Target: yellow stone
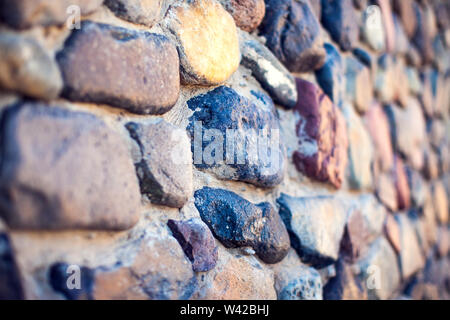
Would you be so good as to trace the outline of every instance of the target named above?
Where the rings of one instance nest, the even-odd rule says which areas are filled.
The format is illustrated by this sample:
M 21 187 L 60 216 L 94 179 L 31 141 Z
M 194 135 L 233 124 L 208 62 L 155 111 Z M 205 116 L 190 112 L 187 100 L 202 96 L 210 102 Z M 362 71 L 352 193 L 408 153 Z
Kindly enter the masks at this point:
M 237 29 L 233 18 L 219 3 L 214 0 L 195 0 L 189 3 L 183 2 L 172 7 L 169 11 L 165 25 L 176 38 L 180 55 L 182 78 L 183 83 L 188 84 L 213 85 L 222 83 L 228 79 L 238 68 L 240 61 L 240 55 Z

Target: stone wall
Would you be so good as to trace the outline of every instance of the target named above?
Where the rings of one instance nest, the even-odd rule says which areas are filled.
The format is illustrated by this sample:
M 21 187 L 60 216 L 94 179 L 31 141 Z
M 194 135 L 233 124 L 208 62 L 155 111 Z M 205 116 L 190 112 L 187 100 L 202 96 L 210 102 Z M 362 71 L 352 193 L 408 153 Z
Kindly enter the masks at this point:
M 450 6 L 446 0 L 195 0 L 183 1 L 95 0 L 5 0 L 0 2 L 0 141 L 0 298 L 56 299 L 446 299 L 450 297 L 448 196 L 449 192 Z

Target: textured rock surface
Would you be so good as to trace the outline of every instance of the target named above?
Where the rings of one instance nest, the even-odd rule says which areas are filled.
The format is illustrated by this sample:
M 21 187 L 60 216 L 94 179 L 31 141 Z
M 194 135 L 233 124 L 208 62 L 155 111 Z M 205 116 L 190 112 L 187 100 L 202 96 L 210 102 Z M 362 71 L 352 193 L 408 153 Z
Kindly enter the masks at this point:
M 320 197 L 296 198 L 283 194 L 277 200 L 280 210 L 280 215 L 284 222 L 288 230 L 292 246 L 297 252 L 303 262 L 311 264 L 316 267 L 325 267 L 338 259 L 339 244 L 343 235 L 347 214 L 345 207 L 340 201 L 332 197 Z
M 304 173 L 308 176 L 319 181 L 325 182 L 329 182 L 339 189 L 344 179 L 345 170 L 347 163 L 347 151 L 348 143 L 347 132 L 344 118 L 340 111 L 318 87 L 311 83 L 297 78 L 297 86 L 300 98 L 294 111 L 299 114 L 300 118 L 296 125 L 296 132 L 299 139 L 299 148 L 294 154 L 294 162 L 298 170 Z
M 388 119 L 380 105 L 375 102 L 369 109 L 365 116 L 366 124 L 369 132 L 372 138 L 373 143 L 375 148 L 375 155 L 377 164 L 381 170 L 385 171 L 389 170 L 393 167 L 394 159 L 392 146 L 389 125 Z
M 293 299 L 450 299 L 449 229 L 450 157 L 450 2 L 443 0 L 116 0 L 94 1 L 0 0 L 0 237 L 0 298 L 43 299 Z M 170 319 L 181 311 L 171 307 L 164 312 Z M 270 309 L 269 315 L 276 317 L 279 311 Z
M 0 233 L 0 300 L 14 299 L 15 300 L 24 298 L 23 290 L 20 278 L 19 270 L 16 264 L 13 250 L 11 246 L 10 240 L 6 233 Z
M 354 263 L 361 255 L 365 254 L 370 243 L 382 234 L 383 225 L 387 214 L 385 208 L 371 195 L 363 195 L 358 200 L 351 208 L 348 214 L 343 236 L 340 245 L 340 256 L 343 261 L 347 263 Z
M 288 108 L 292 108 L 296 105 L 298 97 L 296 87 L 295 79 L 283 65 L 278 60 L 271 52 L 268 48 L 263 45 L 258 41 L 242 33 L 241 47 L 242 57 L 241 63 L 252 71 L 252 75 L 257 79 L 265 90 L 269 93 L 276 103 L 280 104 Z
M 347 51 L 351 50 L 356 43 L 359 37 L 359 29 L 358 22 L 353 5 L 352 0 L 327 0 L 322 2 L 322 20 L 323 26 L 327 29 L 334 41 L 339 44 L 342 50 Z
M 218 249 L 216 245 L 214 237 L 208 227 L 199 219 L 194 218 L 184 221 L 169 220 L 168 225 L 172 232 L 173 236 L 177 239 L 186 255 L 192 263 L 193 269 L 196 272 L 203 272 L 208 271 L 214 268 L 217 262 L 218 256 Z
M 146 0 L 142 1 L 136 0 L 105 0 L 104 4 L 119 17 L 123 19 L 134 23 L 141 24 L 146 26 L 151 27 L 163 17 L 168 5 L 166 1 L 160 0 Z
M 345 82 L 345 71 L 344 62 L 339 52 L 336 47 L 329 43 L 325 43 L 324 47 L 327 53 L 325 63 L 322 68 L 318 69 L 316 72 L 316 77 L 317 81 L 323 90 L 328 96 L 337 106 L 341 106 L 344 95 L 346 90 Z
M 403 154 L 408 158 L 409 162 L 415 169 L 420 170 L 423 166 L 423 156 L 426 133 L 426 124 L 419 103 L 412 98 L 407 108 L 402 109 L 394 105 L 389 106 L 386 110 L 390 121 L 391 135 L 393 138 L 394 148 Z M 415 130 L 410 130 L 412 126 Z
M 57 98 L 63 86 L 60 72 L 56 63 L 37 42 L 32 39 L 24 37 L 19 37 L 3 32 L 0 36 L 0 86 L 7 90 L 15 91 L 30 97 L 47 100 Z
M 384 230 L 387 239 L 397 254 L 401 252 L 402 244 L 400 236 L 400 230 L 398 222 L 392 214 L 388 214 L 385 221 Z
M 309 72 L 322 66 L 325 59 L 325 51 L 322 46 L 323 42 L 320 32 L 320 25 L 317 19 L 308 3 L 304 1 L 284 0 L 265 0 L 266 4 L 266 15 L 260 27 L 260 33 L 267 39 L 266 44 L 279 60 L 292 72 Z
M 397 202 L 399 210 L 404 210 L 409 208 L 411 199 L 410 188 L 405 167 L 402 160 L 396 155 L 394 162 L 395 180 L 395 184 L 397 195 Z
M 371 138 L 364 125 L 361 119 L 354 111 L 352 107 L 347 105 L 343 111 L 344 117 L 346 121 L 349 144 L 348 152 L 349 182 L 352 189 L 364 189 L 372 187 L 372 165 L 374 154 L 374 152 Z
M 169 8 L 169 10 L 164 21 L 165 28 L 175 37 L 180 57 L 182 81 L 186 84 L 193 84 L 208 85 L 219 84 L 225 81 L 235 72 L 239 65 L 240 59 L 239 43 L 237 31 L 235 23 L 230 15 L 219 3 L 214 0 L 196 0 L 188 2 L 178 2 Z
M 367 111 L 372 103 L 373 97 L 372 77 L 369 69 L 356 59 L 354 58 L 346 58 L 346 70 L 345 72 L 346 76 L 345 80 L 346 84 L 346 91 L 347 95 L 354 103 L 358 112 L 363 113 Z
M 69 111 L 56 107 L 30 103 L 9 109 L 4 117 L 2 126 L 3 154 L 0 187 L 2 198 L 0 204 L 2 214 L 10 227 L 21 229 L 104 229 L 116 230 L 131 228 L 139 218 L 140 201 L 137 181 L 129 154 L 123 139 L 115 132 L 108 128 L 103 121 L 90 114 Z
M 319 272 L 312 267 L 308 267 L 300 263 L 300 261 L 296 253 L 291 250 L 288 255 L 284 260 L 273 267 L 275 279 L 275 288 L 277 292 L 277 296 L 279 300 L 322 300 L 322 281 Z
M 273 103 L 268 96 L 260 92 L 252 92 L 252 100 L 240 95 L 233 89 L 221 86 L 205 94 L 194 97 L 187 102 L 189 108 L 195 113 L 189 118 L 190 122 L 187 129 L 191 136 L 194 165 L 200 169 L 211 171 L 222 179 L 244 181 L 260 187 L 272 187 L 278 185 L 284 177 L 285 155 L 283 142 L 279 140 L 279 123 Z
M 225 190 L 206 187 L 195 192 L 195 204 L 200 213 L 203 221 L 209 226 L 213 233 L 225 246 L 230 248 L 243 247 L 252 247 L 260 258 L 267 263 L 276 263 L 283 259 L 286 255 L 290 247 L 289 238 L 285 227 L 278 214 L 269 203 L 263 203 L 255 205 L 234 193 Z
M 92 299 L 105 300 L 122 300 L 126 299 L 141 300 L 145 299 L 158 300 L 172 300 L 179 299 L 183 300 L 191 298 L 197 289 L 197 280 L 191 267 L 189 261 L 185 256 L 180 246 L 174 238 L 166 237 L 160 239 L 156 238 L 146 237 L 145 241 L 137 244 L 139 248 L 139 253 L 126 265 L 122 265 L 110 267 L 100 267 L 95 270 L 94 283 L 92 294 Z
M 256 29 L 262 21 L 264 17 L 265 13 L 265 0 L 219 0 L 224 6 L 227 11 L 232 15 L 235 21 L 237 27 L 241 28 L 243 30 L 250 32 Z
M 352 267 L 341 260 L 336 263 L 336 276 L 330 279 L 324 288 L 324 300 L 367 300 L 367 290 L 362 283 L 354 273 Z
M 4 0 L 0 5 L 0 19 L 4 21 L 12 27 L 22 29 L 38 25 L 48 26 L 64 24 L 68 17 L 68 11 L 73 14 L 74 10 L 70 11 L 71 6 L 77 6 L 81 15 L 89 14 L 99 8 L 103 1 L 104 0 L 61 0 L 57 1 L 49 0 L 41 0 L 37 1 L 33 0 Z
M 274 276 L 273 271 L 267 268 L 253 257 L 233 256 L 225 252 L 219 252 L 219 256 L 223 255 L 225 256 L 211 272 L 205 275 L 205 282 L 208 283 L 208 279 L 213 278 L 215 281 L 209 281 L 210 285 L 203 286 L 200 290 L 199 299 L 216 300 L 239 300 L 243 299 L 252 300 L 274 300 L 278 298 L 274 286 Z
M 417 237 L 410 220 L 407 215 L 396 215 L 395 217 L 398 223 L 399 227 L 400 234 L 401 250 L 399 255 L 400 259 L 400 267 L 402 275 L 404 279 L 408 278 L 420 269 L 424 267 L 425 262 L 421 252 Z
M 61 69 L 65 86 L 63 95 L 71 100 L 107 104 L 139 114 L 161 114 L 167 112 L 176 103 L 179 93 L 178 55 L 175 48 L 165 36 L 143 32 L 138 32 L 128 29 L 88 21 L 83 23 L 81 29 L 74 31 L 71 36 L 67 39 L 63 50 L 58 53 L 57 59 Z M 90 57 L 99 57 L 94 59 Z
M 136 143 L 139 150 L 138 154 L 134 160 L 137 174 L 140 181 L 141 192 L 147 195 L 151 202 L 177 208 L 181 208 L 186 203 L 193 192 L 193 183 L 192 160 L 190 152 L 190 144 L 186 133 L 182 130 L 162 120 L 158 120 L 154 123 L 142 124 L 132 122 L 125 124 L 130 136 Z

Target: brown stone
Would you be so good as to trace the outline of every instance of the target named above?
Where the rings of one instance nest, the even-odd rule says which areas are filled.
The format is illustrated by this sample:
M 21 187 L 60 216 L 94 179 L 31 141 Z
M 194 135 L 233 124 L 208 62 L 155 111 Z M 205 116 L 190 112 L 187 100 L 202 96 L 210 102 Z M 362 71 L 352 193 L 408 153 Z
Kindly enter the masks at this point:
M 450 240 L 449 231 L 447 226 L 441 226 L 439 230 L 438 239 L 437 251 L 440 257 L 441 257 L 445 258 L 448 254 L 450 246 Z
M 175 47 L 165 36 L 108 25 L 84 21 L 81 28 L 74 31 L 66 41 L 63 50 L 58 53 L 57 59 L 62 72 L 65 86 L 63 95 L 70 100 L 106 104 L 138 114 L 162 114 L 171 109 L 178 99 L 180 86 L 178 53 Z
M 394 9 L 399 16 L 401 22 L 403 26 L 405 31 L 409 38 L 412 38 L 416 30 L 417 24 L 416 14 L 414 8 L 414 0 L 394 0 L 393 5 Z
M 74 10 L 70 11 L 71 6 L 78 6 L 80 15 L 86 15 L 94 11 L 101 6 L 103 0 L 60 0 L 56 1 L 52 0 L 5 0 L 0 3 L 0 19 L 4 21 L 11 26 L 15 28 L 22 29 L 29 28 L 38 25 L 48 26 L 53 25 L 61 25 L 65 23 L 71 15 L 79 11 Z
M 101 120 L 90 114 L 65 110 L 58 107 L 31 103 L 8 109 L 5 114 L 1 134 L 4 139 L 0 188 L 2 196 L 0 202 L 1 212 L 10 227 L 20 229 L 84 229 L 121 230 L 130 228 L 138 221 L 140 214 L 140 201 L 139 188 L 129 151 L 124 140 Z
M 393 18 L 392 10 L 390 1 L 388 0 L 377 0 L 378 5 L 380 6 L 381 12 L 383 19 L 385 31 L 386 39 L 386 48 L 387 52 L 393 52 L 395 49 L 395 45 L 396 41 L 395 36 L 395 26 Z
M 397 195 L 394 178 L 391 172 L 385 173 L 383 172 L 379 174 L 375 183 L 375 187 L 377 196 L 380 200 L 389 210 L 393 212 L 397 211 L 398 207 L 397 199 Z
M 414 226 L 407 214 L 399 214 L 395 216 L 395 217 L 399 227 L 400 235 L 401 249 L 399 253 L 400 268 L 401 270 L 402 278 L 406 280 L 418 271 L 424 267 L 425 263 L 424 257 L 422 252 Z
M 396 155 L 394 161 L 395 183 L 397 197 L 398 209 L 403 210 L 410 208 L 410 200 L 411 198 L 409 185 L 408 180 L 403 162 L 400 157 Z
M 344 179 L 348 153 L 347 155 L 348 140 L 346 127 L 344 118 L 339 110 L 323 92 L 319 87 L 307 81 L 301 79 L 297 79 L 297 85 L 299 97 L 302 97 L 298 102 L 294 110 L 300 117 L 296 129 L 299 140 L 299 149 L 294 152 L 294 160 L 297 170 L 304 173 L 308 176 L 322 182 L 329 182 L 339 189 Z
M 130 22 L 144 25 L 148 27 L 151 27 L 161 19 L 164 17 L 166 11 L 170 1 L 158 0 L 105 0 L 104 5 L 108 7 L 112 11 L 119 17 Z
M 32 39 L 23 36 L 2 32 L 0 35 L 0 87 L 9 91 L 14 91 L 29 97 L 46 100 L 51 100 L 58 97 L 63 85 L 61 75 L 58 66 L 54 60 L 39 43 Z
M 347 223 L 344 229 L 344 234 L 341 243 L 340 252 L 343 258 L 346 262 L 353 263 L 360 257 L 361 253 L 365 250 L 367 245 L 369 241 L 370 233 L 365 225 L 365 221 L 363 216 L 359 209 L 354 209 L 350 214 L 348 218 Z
M 99 268 L 95 270 L 94 285 L 92 292 L 93 299 L 100 300 L 145 300 L 149 299 L 154 300 L 182 299 L 182 300 L 191 298 L 197 287 L 197 282 L 193 271 L 189 262 L 185 256 L 181 248 L 174 238 L 166 237 L 162 238 L 148 238 L 139 245 L 140 247 L 133 260 L 127 265 L 110 268 Z
M 292 72 L 310 72 L 323 66 L 326 55 L 321 34 L 320 24 L 308 3 L 304 1 L 286 0 L 265 0 L 266 4 L 266 15 L 259 29 L 262 36 L 266 38 L 266 45 L 283 64 Z
M 214 0 L 196 0 L 187 2 L 185 1 L 178 2 L 170 7 L 165 19 L 164 20 L 164 28 L 175 37 L 180 57 L 182 82 L 186 84 L 209 85 L 219 84 L 227 80 L 238 68 L 240 61 L 240 54 L 237 30 L 235 23 L 232 17 L 219 3 Z
M 201 219 L 194 218 L 184 221 L 169 220 L 168 225 L 172 232 L 173 236 L 177 239 L 186 255 L 192 263 L 193 270 L 196 272 L 203 272 L 208 271 L 214 268 L 217 262 L 218 255 L 218 251 L 214 237 L 208 226 L 201 221 Z
M 277 297 L 274 285 L 274 278 L 273 271 L 262 265 L 253 257 L 239 256 L 234 256 L 222 249 L 218 251 L 220 258 L 216 268 L 204 275 L 200 284 L 199 299 L 216 300 L 275 300 Z
M 390 170 L 393 167 L 394 159 L 392 146 L 388 120 L 381 106 L 377 103 L 373 103 L 373 105 L 369 109 L 365 116 L 367 126 L 376 150 L 376 160 L 379 165 L 380 169 L 385 172 Z
M 140 183 L 141 192 L 147 195 L 152 203 L 181 209 L 192 195 L 193 191 L 193 178 L 192 159 L 190 147 L 190 142 L 185 130 L 178 128 L 163 120 L 159 119 L 153 122 L 144 123 L 130 122 L 125 125 L 131 137 L 135 142 L 137 148 L 134 161 L 137 175 L 139 179 Z
M 387 238 L 392 246 L 395 250 L 397 254 L 400 253 L 401 249 L 400 232 L 399 227 L 397 222 L 392 214 L 388 214 L 385 221 L 384 230 Z
M 237 27 L 238 27 L 245 31 L 250 32 L 256 29 L 262 21 L 264 17 L 265 13 L 265 4 L 264 0 L 218 0 L 223 4 L 225 8 L 233 17 L 235 21 Z
M 444 225 L 448 223 L 449 219 L 448 200 L 448 199 L 447 193 L 444 186 L 441 181 L 437 181 L 433 184 L 432 189 L 434 202 L 436 217 L 439 222 L 439 223 Z
M 339 260 L 336 265 L 336 276 L 330 279 L 324 288 L 324 300 L 368 300 L 368 295 L 367 290 L 362 282 L 354 273 L 352 266 L 348 264 L 341 260 Z

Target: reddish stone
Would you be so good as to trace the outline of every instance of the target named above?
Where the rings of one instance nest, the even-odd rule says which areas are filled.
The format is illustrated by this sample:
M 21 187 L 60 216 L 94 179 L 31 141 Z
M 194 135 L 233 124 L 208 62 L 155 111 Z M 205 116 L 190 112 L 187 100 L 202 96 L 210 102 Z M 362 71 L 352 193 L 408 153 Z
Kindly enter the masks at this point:
M 225 8 L 233 17 L 237 26 L 243 30 L 250 32 L 256 29 L 262 21 L 264 17 L 265 13 L 265 4 L 264 0 L 219 0 L 224 6 Z
M 416 29 L 417 23 L 416 14 L 414 8 L 414 0 L 394 0 L 393 5 L 395 11 L 399 16 L 401 22 L 407 35 L 410 39 L 414 34 Z
M 368 129 L 373 141 L 376 151 L 376 160 L 379 165 L 381 170 L 385 172 L 391 169 L 394 161 L 392 145 L 388 121 L 387 117 L 382 108 L 378 103 L 374 103 L 368 111 L 365 116 L 366 121 Z
M 393 52 L 395 49 L 396 40 L 395 39 L 395 26 L 392 12 L 391 5 L 389 0 L 379 0 L 377 1 L 380 7 L 384 24 L 386 39 L 386 48 L 387 52 Z
M 397 199 L 395 182 L 393 178 L 392 171 L 387 173 L 380 173 L 376 182 L 376 194 L 379 199 L 390 211 L 395 212 L 398 208 Z
M 403 210 L 409 208 L 410 204 L 410 190 L 408 180 L 403 162 L 399 156 L 395 156 L 394 167 L 395 178 L 395 182 L 397 197 L 398 209 Z
M 312 83 L 301 79 L 297 79 L 297 90 L 300 98 L 294 110 L 299 114 L 300 118 L 296 126 L 296 132 L 299 139 L 299 149 L 294 152 L 294 162 L 298 171 L 305 173 L 309 177 L 322 182 L 329 182 L 337 188 L 340 188 L 345 175 L 345 170 L 347 162 L 347 153 L 348 141 L 347 132 L 344 119 L 340 111 L 323 92 L 321 89 Z
M 389 214 L 388 214 L 385 221 L 384 230 L 387 238 L 398 255 L 399 252 L 400 254 L 401 248 L 400 229 L 398 224 L 393 215 Z
M 447 227 L 443 226 L 439 229 L 437 251 L 440 257 L 446 257 L 449 251 L 450 243 L 449 231 L 448 231 Z
M 353 263 L 358 259 L 365 248 L 369 240 L 370 234 L 366 227 L 364 218 L 360 210 L 353 210 L 351 213 L 344 230 L 344 234 L 342 239 L 340 248 L 341 254 L 346 262 Z
M 208 271 L 214 268 L 217 262 L 218 256 L 218 249 L 213 235 L 208 226 L 199 219 L 192 218 L 186 221 L 181 221 L 169 220 L 168 225 L 172 232 L 173 236 L 177 239 L 186 255 L 192 263 L 192 267 L 195 272 L 203 272 Z

